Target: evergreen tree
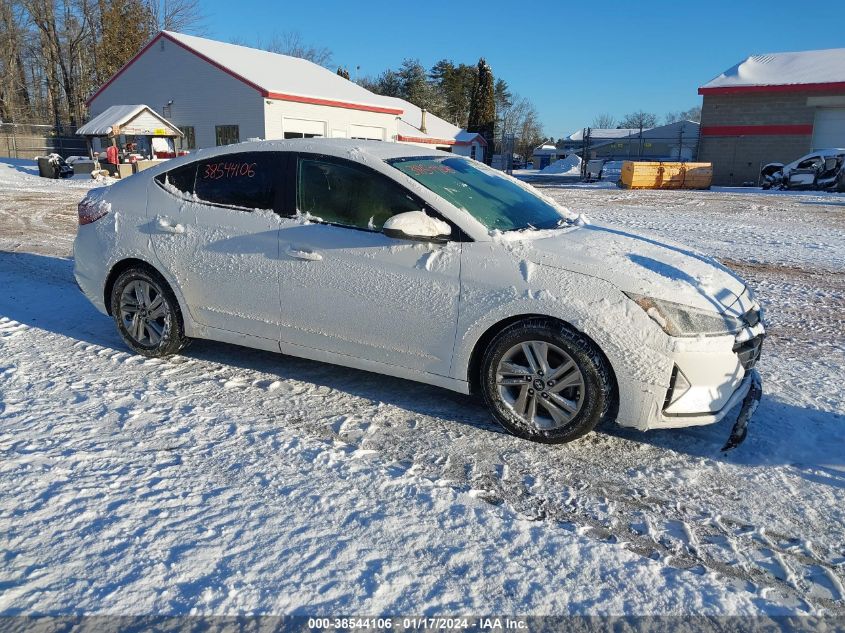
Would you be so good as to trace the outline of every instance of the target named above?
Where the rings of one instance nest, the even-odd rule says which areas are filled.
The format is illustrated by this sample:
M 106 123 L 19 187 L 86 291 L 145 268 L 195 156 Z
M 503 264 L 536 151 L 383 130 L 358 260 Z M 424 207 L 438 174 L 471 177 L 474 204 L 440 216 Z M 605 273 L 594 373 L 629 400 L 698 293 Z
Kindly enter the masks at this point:
M 97 45 L 97 71 L 99 80 L 103 81 L 110 77 L 135 55 L 152 37 L 156 30 L 155 18 L 148 4 L 142 0 L 113 0 L 104 4 L 101 17 L 102 33 Z
M 425 69 L 419 61 L 415 59 L 405 59 L 402 64 L 397 74 L 401 85 L 401 97 L 419 107 L 434 110 L 434 92 L 428 82 L 428 78 Z
M 471 99 L 474 92 L 477 78 L 476 67 L 464 64 L 456 65 L 449 60 L 444 59 L 437 62 L 432 68 L 429 74 L 435 90 L 437 102 L 432 111 L 438 116 L 462 128 L 466 128 Z
M 488 148 L 492 148 L 494 139 L 496 115 L 495 106 L 495 94 L 494 79 L 492 71 L 485 59 L 481 57 L 477 66 L 477 74 L 478 78 L 470 106 L 467 130 L 471 132 L 478 132 L 487 142 Z M 485 159 L 489 162 L 491 157 L 490 152 L 485 152 Z
M 376 92 L 385 96 L 402 97 L 403 90 L 402 81 L 398 74 L 395 71 L 388 69 L 377 78 L 376 83 L 377 88 Z

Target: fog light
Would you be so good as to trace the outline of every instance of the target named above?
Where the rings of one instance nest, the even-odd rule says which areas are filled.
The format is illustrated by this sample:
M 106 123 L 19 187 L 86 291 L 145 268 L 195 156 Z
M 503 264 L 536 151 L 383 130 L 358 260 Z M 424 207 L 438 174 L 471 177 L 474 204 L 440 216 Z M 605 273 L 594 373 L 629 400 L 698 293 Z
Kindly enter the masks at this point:
M 669 388 L 668 388 L 663 408 L 665 410 L 682 398 L 691 388 L 690 382 L 676 364 L 672 371 Z

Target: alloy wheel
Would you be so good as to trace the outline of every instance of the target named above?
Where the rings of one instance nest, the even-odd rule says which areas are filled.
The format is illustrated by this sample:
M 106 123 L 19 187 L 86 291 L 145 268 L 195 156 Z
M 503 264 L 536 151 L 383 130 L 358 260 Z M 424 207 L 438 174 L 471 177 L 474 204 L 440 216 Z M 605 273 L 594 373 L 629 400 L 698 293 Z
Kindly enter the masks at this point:
M 544 341 L 531 340 L 512 346 L 502 357 L 496 369 L 496 385 L 500 398 L 521 420 L 528 427 L 543 430 L 559 429 L 571 423 L 582 408 L 585 392 L 584 376 L 573 358 L 558 346 Z
M 171 318 L 169 305 L 160 289 L 147 281 L 136 279 L 127 284 L 120 297 L 120 318 L 127 333 L 137 344 L 148 347 L 156 347 L 160 344 L 169 324 Z

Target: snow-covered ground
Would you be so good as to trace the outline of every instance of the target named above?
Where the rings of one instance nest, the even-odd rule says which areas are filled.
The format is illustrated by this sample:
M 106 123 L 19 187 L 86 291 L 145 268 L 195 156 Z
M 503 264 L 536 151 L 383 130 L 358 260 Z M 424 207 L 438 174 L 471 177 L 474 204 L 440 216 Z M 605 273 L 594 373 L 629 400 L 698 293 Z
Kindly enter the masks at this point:
M 686 242 L 716 255 L 751 280 L 766 308 L 771 330 L 761 365 L 765 394 L 744 444 L 728 455 L 718 453 L 731 421 L 708 427 L 645 434 L 609 427 L 567 446 L 533 445 L 501 433 L 474 399 L 414 383 L 217 343 L 196 342 L 180 356 L 161 362 L 129 354 L 110 320 L 96 312 L 74 286 L 70 256 L 77 203 L 91 182 L 38 180 L 25 163 L 0 162 L 0 614 L 64 613 L 535 614 L 755 614 L 845 612 L 845 394 L 845 196 L 731 190 L 700 192 L 623 191 L 607 186 L 549 186 L 542 189 L 578 213 Z

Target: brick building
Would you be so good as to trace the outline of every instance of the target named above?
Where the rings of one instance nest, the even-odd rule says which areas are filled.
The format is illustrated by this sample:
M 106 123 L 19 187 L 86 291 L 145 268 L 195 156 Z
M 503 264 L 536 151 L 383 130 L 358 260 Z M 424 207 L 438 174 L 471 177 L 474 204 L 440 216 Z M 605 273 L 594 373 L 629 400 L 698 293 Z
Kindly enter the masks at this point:
M 714 184 L 733 185 L 757 181 L 761 165 L 770 162 L 789 162 L 813 150 L 834 147 L 845 147 L 845 49 L 825 50 L 757 55 L 748 58 L 698 89 L 703 98 L 699 160 L 712 162 L 714 167 Z

